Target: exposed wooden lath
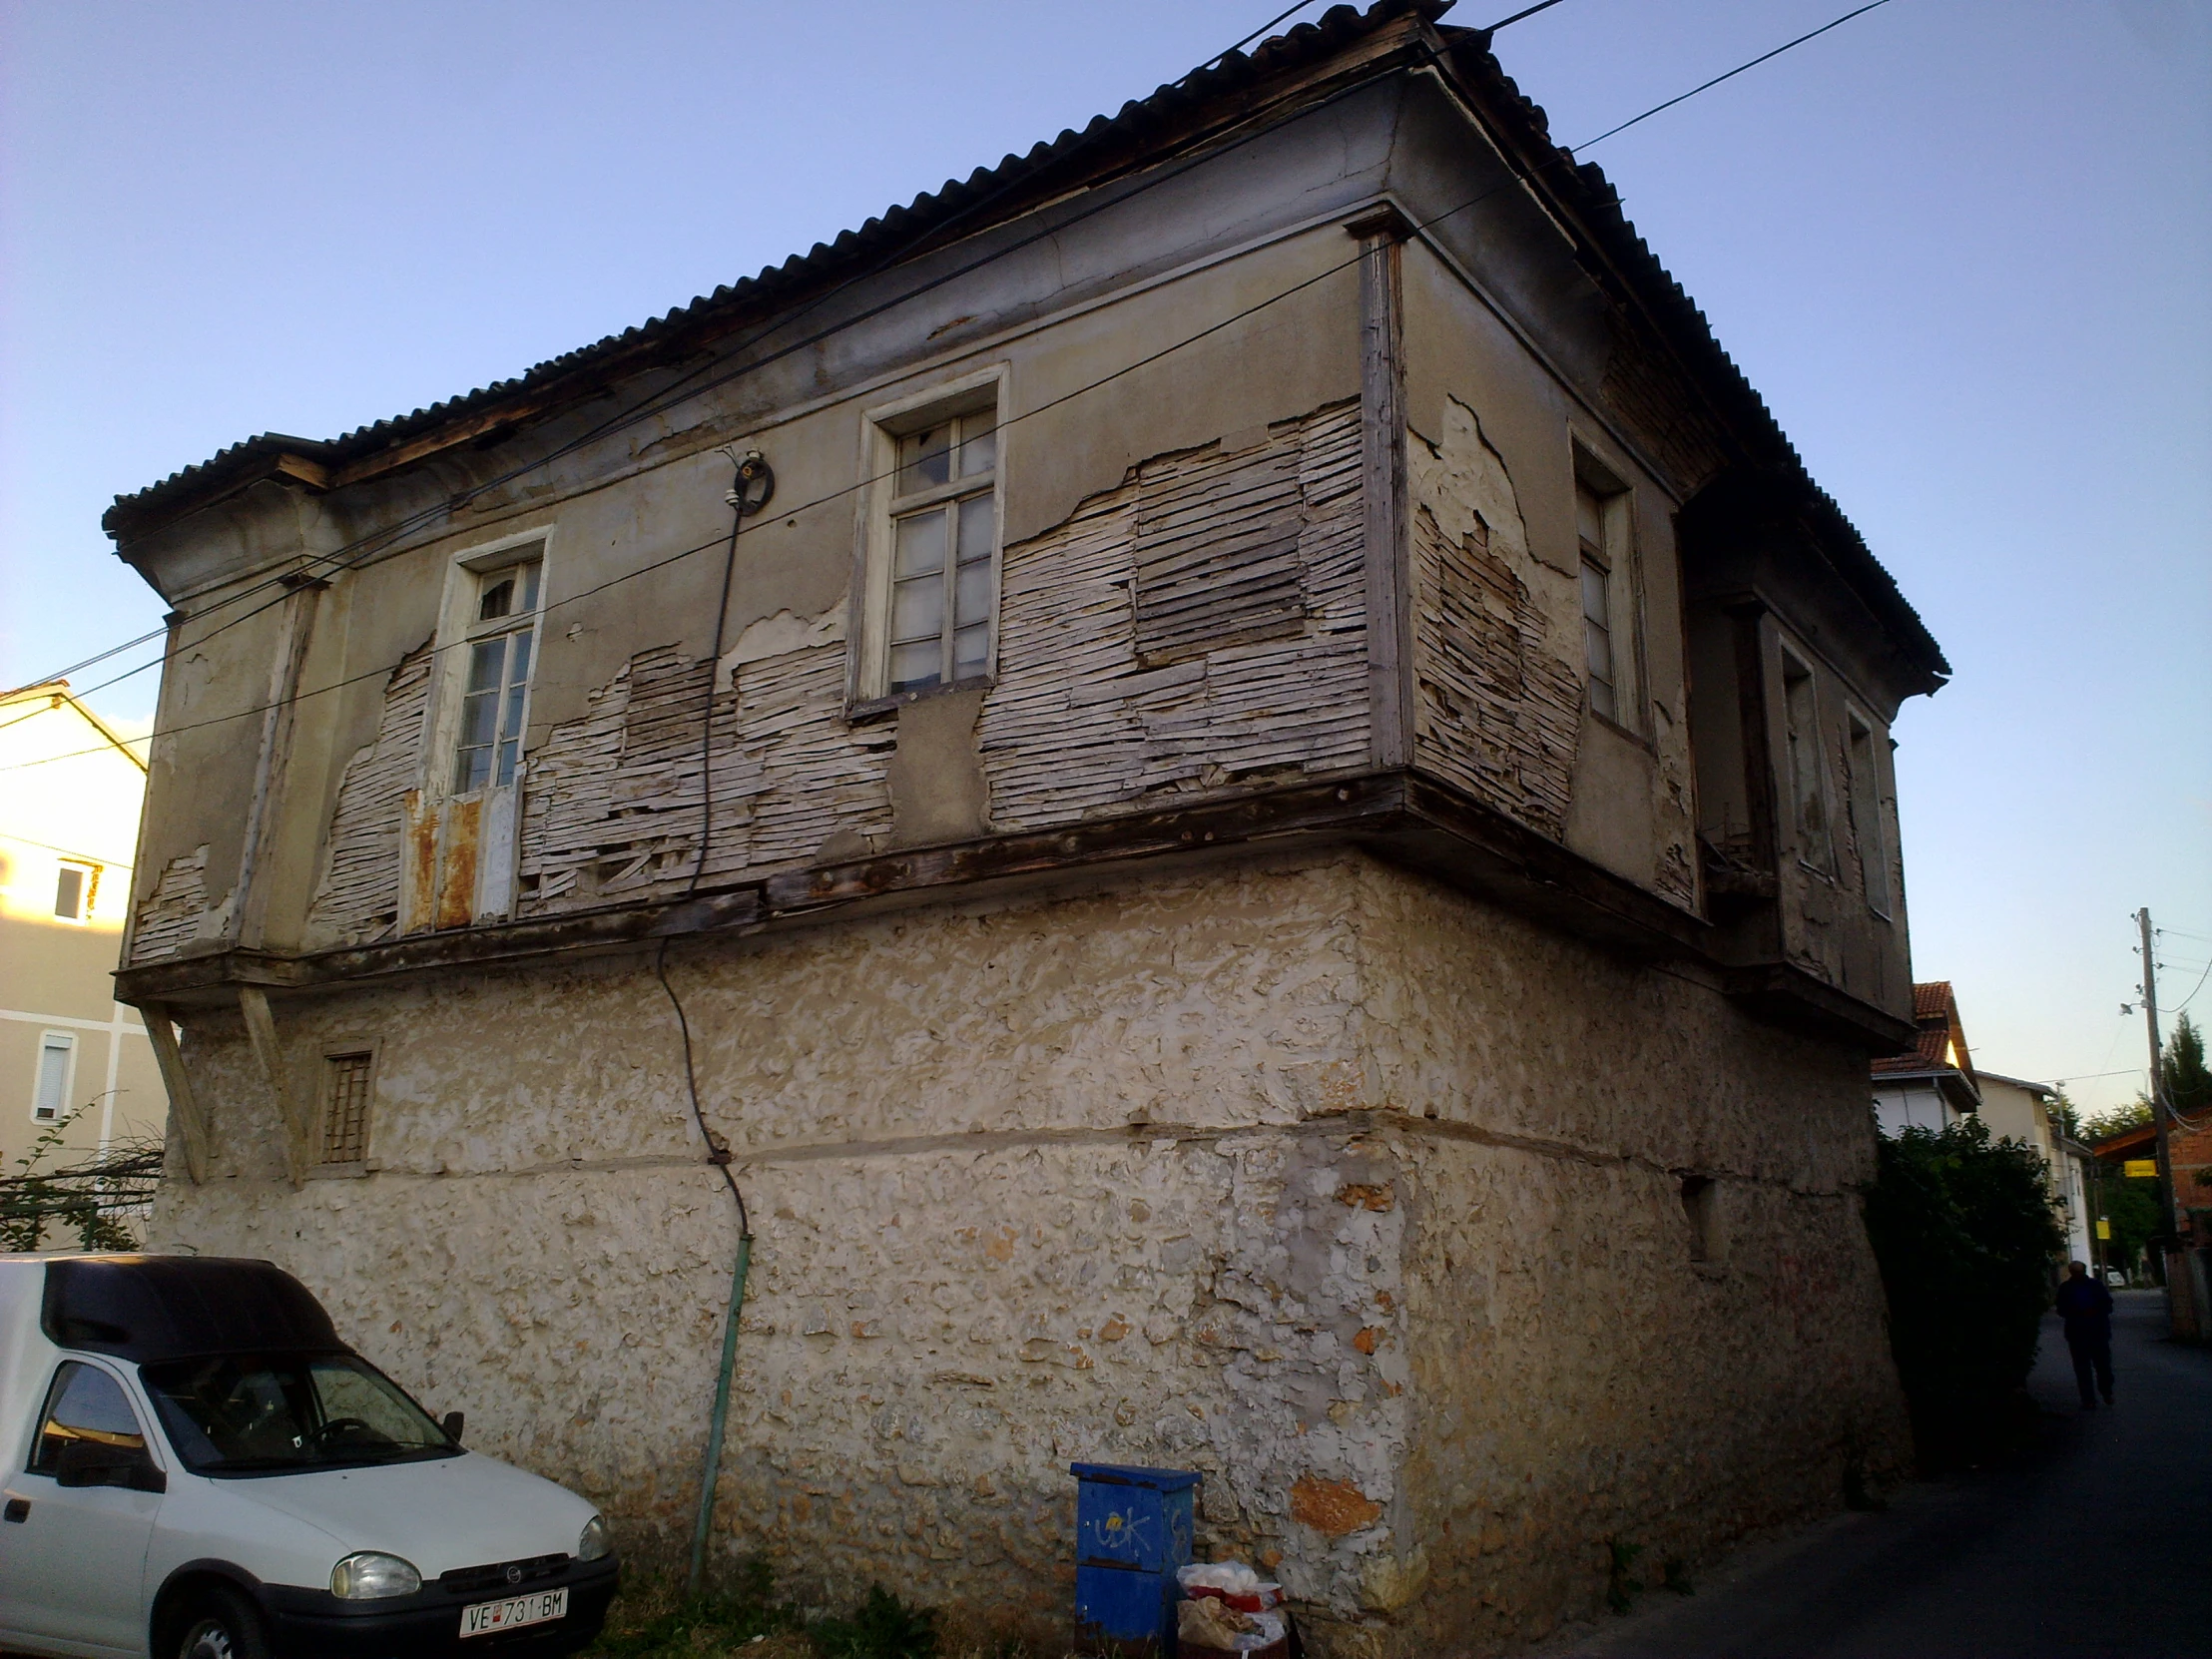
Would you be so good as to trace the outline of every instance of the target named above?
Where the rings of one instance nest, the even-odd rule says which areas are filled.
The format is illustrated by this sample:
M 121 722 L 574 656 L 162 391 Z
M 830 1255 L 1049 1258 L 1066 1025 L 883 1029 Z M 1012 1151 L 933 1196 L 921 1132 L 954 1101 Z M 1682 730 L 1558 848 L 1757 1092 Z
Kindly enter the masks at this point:
M 1424 505 L 1414 513 L 1413 540 L 1420 649 L 1416 701 L 1416 753 L 1420 763 L 1484 803 L 1553 838 L 1563 836 L 1581 712 L 1581 688 L 1576 675 L 1545 644 L 1545 619 L 1510 566 L 1491 551 L 1486 526 L 1455 540 L 1444 534 Z
M 402 801 L 419 783 L 423 730 L 434 658 L 428 642 L 401 660 L 387 684 L 375 740 L 355 754 L 342 775 L 327 840 L 324 869 L 309 908 L 306 933 L 315 946 L 365 944 L 390 936 L 397 923 L 400 900 Z
M 1015 830 L 1148 805 L 1163 795 L 1229 787 L 1235 780 L 1359 770 L 1367 760 L 1358 406 L 1344 403 L 1271 429 L 1264 442 L 1223 455 L 1216 445 L 1145 464 L 1125 486 L 1087 501 L 1068 521 L 1006 553 L 1001 597 L 999 681 L 983 705 L 977 728 L 996 828 Z M 1212 561 L 1195 539 L 1181 539 L 1178 636 L 1197 656 L 1157 668 L 1141 653 L 1137 600 L 1146 512 L 1185 523 L 1205 522 L 1208 502 L 1240 498 L 1271 527 L 1264 533 L 1231 533 L 1239 558 Z M 1263 629 L 1283 637 L 1252 641 L 1258 594 L 1296 611 Z
M 1280 637 L 1301 631 L 1308 607 L 1299 555 L 1302 524 L 1299 431 L 1267 436 L 1243 453 L 1224 454 L 1215 446 L 1148 464 L 1138 474 L 1134 519 L 1135 643 L 1137 654 L 1148 665 L 1172 663 L 1235 640 Z
M 190 853 L 171 858 L 154 889 L 137 909 L 129 960 L 133 965 L 170 958 L 199 935 L 207 906 L 205 879 L 209 845 L 203 844 Z

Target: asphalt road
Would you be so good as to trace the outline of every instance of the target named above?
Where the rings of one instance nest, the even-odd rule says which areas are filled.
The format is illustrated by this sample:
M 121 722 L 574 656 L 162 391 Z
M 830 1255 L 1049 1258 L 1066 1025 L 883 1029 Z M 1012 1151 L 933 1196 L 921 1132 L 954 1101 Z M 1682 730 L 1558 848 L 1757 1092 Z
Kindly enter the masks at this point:
M 2042 1443 L 1998 1469 L 1906 1488 L 1883 1513 L 1841 1515 L 1785 1542 L 1746 1551 L 1690 1598 L 1648 1594 L 1638 1612 L 1583 1637 L 1546 1645 L 1545 1653 L 1582 1659 L 2185 1659 L 2212 1655 L 2212 1352 L 2169 1342 L 2160 1292 L 2115 1292 L 2116 1406 L 2082 1414 L 2056 1319 L 2049 1316 L 2030 1389 L 2051 1417 Z

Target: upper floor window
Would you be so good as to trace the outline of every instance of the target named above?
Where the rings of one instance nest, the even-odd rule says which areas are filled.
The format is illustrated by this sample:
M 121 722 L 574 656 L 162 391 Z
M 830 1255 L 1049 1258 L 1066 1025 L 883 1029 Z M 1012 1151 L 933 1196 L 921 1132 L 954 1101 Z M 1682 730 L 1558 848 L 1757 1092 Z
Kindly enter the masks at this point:
M 477 571 L 465 642 L 465 675 L 458 710 L 451 787 L 456 794 L 514 783 L 524 733 L 543 561 L 534 547 L 527 556 L 502 565 Z
M 1826 794 L 1820 764 L 1820 746 L 1815 678 L 1810 666 L 1785 647 L 1782 655 L 1786 762 L 1799 856 L 1805 863 L 1822 870 L 1833 871 L 1833 847 Z
M 1630 492 L 1578 447 L 1576 454 L 1576 517 L 1579 552 L 1579 588 L 1585 650 L 1585 679 L 1590 710 L 1618 725 L 1633 725 L 1633 643 L 1627 627 L 1631 609 L 1628 571 Z
M 89 921 L 96 892 L 100 866 L 89 861 L 63 860 L 58 867 L 54 914 L 61 919 L 80 923 Z
M 992 672 L 997 591 L 999 448 L 997 382 L 994 376 L 915 409 L 873 414 L 875 471 L 884 477 L 870 540 L 866 645 L 855 690 L 864 700 L 983 680 Z
M 1869 907 L 1885 917 L 1891 913 L 1891 887 L 1887 838 L 1882 803 L 1877 732 L 1872 722 L 1853 710 L 1849 716 L 1850 797 L 1853 832 L 1861 865 L 1863 890 Z

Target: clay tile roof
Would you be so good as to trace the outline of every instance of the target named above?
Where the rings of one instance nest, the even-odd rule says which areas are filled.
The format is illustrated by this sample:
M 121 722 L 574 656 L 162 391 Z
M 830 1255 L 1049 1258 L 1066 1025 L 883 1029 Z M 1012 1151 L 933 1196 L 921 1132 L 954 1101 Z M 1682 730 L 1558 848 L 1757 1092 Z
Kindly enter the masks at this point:
M 1766 403 L 1713 333 L 1709 320 L 1636 232 L 1600 166 L 1578 160 L 1551 137 L 1546 112 L 1522 94 L 1491 53 L 1489 31 L 1437 25 L 1454 0 L 1380 0 L 1365 12 L 1343 4 L 1246 52 L 1235 52 L 1105 116 L 888 211 L 859 228 L 632 328 L 459 396 L 322 441 L 260 434 L 133 494 L 117 497 L 102 524 L 119 541 L 279 470 L 303 479 L 405 444 L 441 424 L 493 429 L 507 404 L 518 423 L 557 403 L 565 386 L 581 395 L 615 373 L 701 343 L 740 318 L 768 314 L 833 278 L 884 266 L 1010 220 L 1067 191 L 1121 175 L 1204 140 L 1209 106 L 1229 113 L 1247 88 L 1317 67 L 1368 36 L 1411 19 L 1445 46 L 1442 63 L 1481 99 L 1483 113 L 1521 157 L 1527 177 L 1569 210 L 1627 285 L 1644 315 L 1731 422 L 1751 464 L 1780 480 L 1818 529 L 1839 570 L 1935 688 L 1951 673 L 1937 643 L 1833 498 L 1816 483 Z
M 1946 981 L 1915 983 L 1914 988 L 1914 1016 L 1917 1020 L 1937 1017 L 1946 1017 L 1955 1002 L 1951 983 Z
M 1958 1016 L 1951 983 L 1945 980 L 1914 984 L 1914 1013 L 1919 1029 L 1914 1046 L 1903 1053 L 1873 1059 L 1870 1070 L 1876 1075 L 1915 1075 L 1944 1071 L 1971 1072 L 1970 1056 Z

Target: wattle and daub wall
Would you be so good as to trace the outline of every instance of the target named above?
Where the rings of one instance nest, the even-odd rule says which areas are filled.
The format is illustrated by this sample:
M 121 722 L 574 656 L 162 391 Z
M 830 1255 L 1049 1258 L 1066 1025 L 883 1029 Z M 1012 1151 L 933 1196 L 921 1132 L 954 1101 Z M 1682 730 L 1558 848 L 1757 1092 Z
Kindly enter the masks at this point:
M 1703 987 L 1615 960 L 1361 854 L 1219 863 L 1170 880 L 843 924 L 804 935 L 676 952 L 710 1122 L 734 1147 L 757 1238 L 719 1522 L 724 1551 L 758 1551 L 852 1594 L 875 1578 L 932 1601 L 1056 1612 L 1066 1600 L 1075 1458 L 1203 1469 L 1202 1542 L 1266 1562 L 1300 1601 L 1324 1652 L 1407 1654 L 1502 1644 L 1597 1603 L 1614 1537 L 1694 1562 L 1742 1530 L 1836 1502 L 1850 1461 L 1879 1474 L 1897 1447 L 1897 1404 L 1852 1183 L 1866 1176 L 1865 1085 L 1851 1059 L 1752 1022 Z M 196 1026 L 192 1062 L 219 1098 L 211 1183 L 164 1193 L 157 1244 L 276 1259 L 328 1300 L 342 1330 L 435 1409 L 466 1409 L 474 1444 L 574 1483 L 605 1505 L 634 1551 L 679 1547 L 692 1505 L 735 1216 L 690 1127 L 662 992 L 637 963 L 419 984 L 302 1008 L 285 1041 L 304 1075 L 324 1046 L 377 1031 L 378 1175 L 285 1190 L 245 1037 Z M 1689 1169 L 1715 1183 L 1702 1241 L 1680 1196 Z

